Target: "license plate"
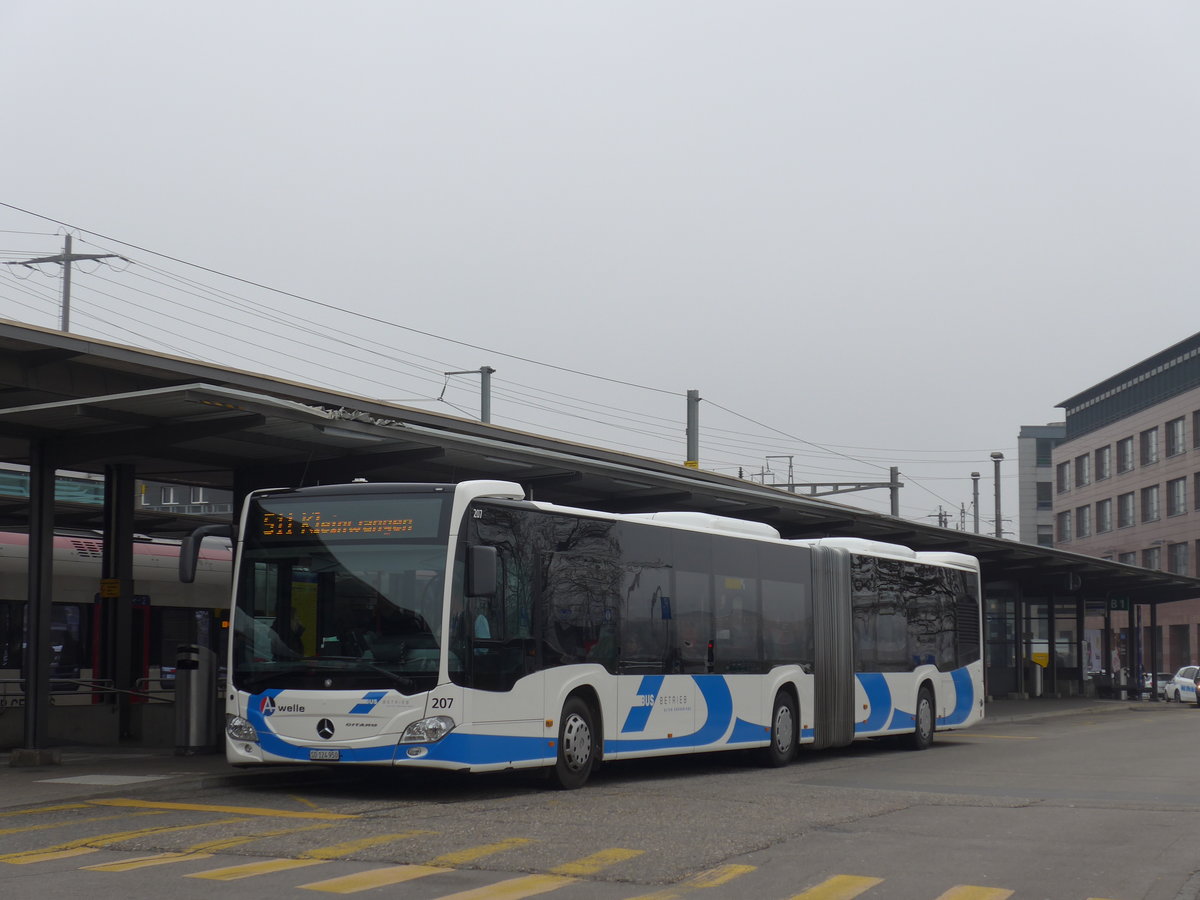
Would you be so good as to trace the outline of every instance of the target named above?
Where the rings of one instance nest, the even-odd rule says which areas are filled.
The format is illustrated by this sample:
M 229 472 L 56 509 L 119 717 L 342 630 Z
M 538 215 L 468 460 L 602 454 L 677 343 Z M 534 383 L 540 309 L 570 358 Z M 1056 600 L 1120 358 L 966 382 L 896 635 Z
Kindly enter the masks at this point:
M 322 749 L 313 749 L 309 751 L 309 757 L 310 761 L 338 761 L 340 758 L 340 751 L 333 749 L 328 750 Z

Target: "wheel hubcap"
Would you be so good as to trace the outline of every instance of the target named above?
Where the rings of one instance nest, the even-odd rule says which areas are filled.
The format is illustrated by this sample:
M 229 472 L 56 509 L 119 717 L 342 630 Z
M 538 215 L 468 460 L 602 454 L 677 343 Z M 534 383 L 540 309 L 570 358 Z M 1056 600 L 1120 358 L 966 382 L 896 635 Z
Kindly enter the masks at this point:
M 564 760 L 569 768 L 576 771 L 587 765 L 591 755 L 592 742 L 590 729 L 587 723 L 579 715 L 572 715 L 567 720 L 564 726 L 562 742 L 562 751 Z
M 794 738 L 794 724 L 790 707 L 784 705 L 779 708 L 775 723 L 775 743 L 778 751 L 784 753 L 791 749 Z

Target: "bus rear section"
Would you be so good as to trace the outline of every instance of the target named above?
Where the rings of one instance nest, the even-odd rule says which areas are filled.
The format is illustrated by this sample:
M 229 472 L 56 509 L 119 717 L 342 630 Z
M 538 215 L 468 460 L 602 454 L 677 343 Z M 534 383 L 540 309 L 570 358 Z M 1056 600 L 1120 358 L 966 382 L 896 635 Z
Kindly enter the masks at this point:
M 816 719 L 811 742 L 817 747 L 841 746 L 855 739 L 908 734 L 918 750 L 929 746 L 935 730 L 954 730 L 978 723 L 984 714 L 981 593 L 977 560 L 954 553 L 920 553 L 898 545 L 848 538 L 804 542 L 813 551 L 813 576 L 817 598 L 814 612 L 816 697 Z

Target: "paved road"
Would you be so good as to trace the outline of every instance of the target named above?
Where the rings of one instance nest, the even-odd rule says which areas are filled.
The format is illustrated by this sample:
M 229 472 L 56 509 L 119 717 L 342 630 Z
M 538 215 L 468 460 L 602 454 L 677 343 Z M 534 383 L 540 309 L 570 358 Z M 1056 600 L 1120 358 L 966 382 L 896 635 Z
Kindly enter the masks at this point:
M 736 756 L 663 759 L 607 766 L 583 791 L 550 792 L 535 778 L 511 775 L 470 778 L 411 776 L 387 771 L 275 773 L 226 778 L 218 760 L 183 760 L 161 755 L 77 754 L 57 768 L 0 772 L 0 895 L 7 900 L 52 896 L 208 898 L 250 893 L 263 898 L 311 896 L 313 892 L 425 898 L 516 898 L 547 894 L 558 900 L 619 900 L 653 897 L 915 900 L 988 900 L 1002 898 L 1190 900 L 1197 897 L 1199 782 L 1191 773 L 1200 712 L 1173 704 L 1111 704 L 1080 706 L 1068 717 L 999 716 L 973 731 L 941 736 L 929 752 L 915 753 L 875 743 L 813 755 L 784 770 L 763 770 Z

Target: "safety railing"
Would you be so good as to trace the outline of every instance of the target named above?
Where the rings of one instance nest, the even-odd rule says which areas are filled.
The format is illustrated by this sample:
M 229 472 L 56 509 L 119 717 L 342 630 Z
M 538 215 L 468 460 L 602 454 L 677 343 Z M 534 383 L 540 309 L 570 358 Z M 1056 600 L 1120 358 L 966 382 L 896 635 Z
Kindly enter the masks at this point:
M 162 693 L 164 679 L 159 677 L 137 679 L 134 689 L 118 689 L 112 679 L 75 679 L 53 678 L 50 683 L 50 703 L 59 706 L 95 704 L 107 697 L 124 695 L 132 698 L 137 702 L 174 704 L 173 687 L 168 694 Z M 25 678 L 2 678 L 0 682 L 0 710 L 25 707 Z M 149 690 L 149 684 L 159 682 L 160 692 Z

